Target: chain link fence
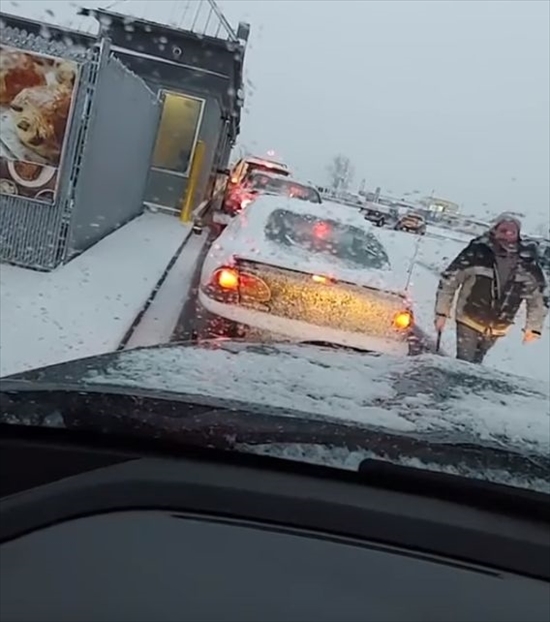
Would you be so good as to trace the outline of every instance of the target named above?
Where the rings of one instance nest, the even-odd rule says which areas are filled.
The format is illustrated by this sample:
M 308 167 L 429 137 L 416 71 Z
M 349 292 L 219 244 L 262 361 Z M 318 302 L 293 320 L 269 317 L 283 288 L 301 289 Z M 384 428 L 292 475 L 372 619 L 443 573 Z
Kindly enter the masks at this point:
M 87 122 L 95 85 L 101 50 L 100 45 L 89 48 L 76 47 L 69 41 L 49 40 L 46 28 L 43 37 L 15 28 L 4 25 L 0 29 L 0 44 L 28 52 L 77 63 L 79 70 L 78 81 L 73 94 L 71 120 L 66 130 L 67 134 L 57 175 L 57 189 L 53 203 L 45 203 L 15 195 L 0 194 L 0 261 L 43 270 L 51 270 L 64 260 L 67 252 L 67 233 L 73 207 L 71 191 L 77 181 L 79 169 L 78 165 L 87 130 Z
M 143 195 L 160 114 L 160 104 L 157 97 L 142 80 L 111 55 L 109 41 L 103 38 L 87 49 L 73 44 L 68 38 L 63 41 L 49 39 L 46 27 L 42 37 L 4 24 L 0 30 L 0 44 L 32 56 L 36 64 L 46 57 L 52 57 L 54 62 L 72 61 L 78 68 L 72 99 L 72 113 L 69 117 L 57 170 L 55 193 L 52 202 L 48 203 L 13 193 L 14 183 L 9 179 L 0 180 L 4 185 L 0 194 L 0 261 L 45 271 L 51 270 L 84 250 L 143 211 Z M 17 167 L 18 154 L 11 158 L 7 139 L 12 111 L 4 105 L 0 137 L 5 170 Z M 6 183 L 12 192 L 6 193 Z M 30 107 L 24 114 L 32 114 Z

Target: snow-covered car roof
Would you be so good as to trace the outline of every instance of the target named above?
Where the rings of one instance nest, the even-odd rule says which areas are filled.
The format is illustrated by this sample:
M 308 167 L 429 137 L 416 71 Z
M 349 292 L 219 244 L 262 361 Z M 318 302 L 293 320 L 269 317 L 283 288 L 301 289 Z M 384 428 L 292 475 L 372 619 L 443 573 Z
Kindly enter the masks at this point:
M 401 216 L 399 220 L 403 220 L 408 218 L 412 218 L 417 219 L 423 222 L 425 222 L 425 216 L 417 212 L 413 211 L 409 211 Z
M 280 169 L 278 170 L 286 171 L 288 175 L 290 173 L 290 169 L 285 163 L 260 157 L 254 156 L 245 158 L 248 163 L 260 166 L 264 166 L 275 170 Z
M 331 202 L 316 204 L 281 196 L 262 195 L 232 221 L 211 248 L 205 261 L 203 274 L 210 274 L 216 267 L 235 258 L 265 263 L 278 267 L 325 275 L 336 279 L 369 287 L 381 288 L 388 291 L 403 292 L 407 289 L 410 269 L 415 257 L 418 241 L 411 237 L 406 239 L 398 233 L 373 227 L 359 211 Z M 278 209 L 287 210 L 296 214 L 334 221 L 372 234 L 383 246 L 389 258 L 390 266 L 387 270 L 368 270 L 339 263 L 335 257 L 324 253 L 313 253 L 279 245 L 266 237 L 265 230 L 270 215 Z
M 290 419 L 301 412 L 315 420 L 323 419 L 376 430 L 385 430 L 403 437 L 448 445 L 450 452 L 454 445 L 461 444 L 514 451 L 527 456 L 530 461 L 550 456 L 550 414 L 548 410 L 549 383 L 508 374 L 453 359 L 431 355 L 412 357 L 367 354 L 300 344 L 250 344 L 228 341 L 216 341 L 200 345 L 170 345 L 124 351 L 70 362 L 3 378 L 7 390 L 12 379 L 20 378 L 20 389 L 37 382 L 47 388 L 59 383 L 76 390 L 87 388 L 124 387 L 140 391 L 160 391 L 164 394 L 210 397 L 229 405 L 234 402 L 253 406 L 286 410 Z M 317 456 L 310 448 L 294 448 L 294 458 L 329 463 L 342 468 L 354 468 L 353 456 L 322 446 Z M 511 475 L 504 471 L 493 473 L 471 473 L 475 477 L 510 483 Z M 439 465 L 434 468 L 452 472 L 453 464 Z M 538 488 L 550 490 L 547 476 L 545 482 L 538 482 Z M 358 452 L 357 463 L 365 457 L 365 452 Z M 266 449 L 273 453 L 282 449 L 274 446 Z

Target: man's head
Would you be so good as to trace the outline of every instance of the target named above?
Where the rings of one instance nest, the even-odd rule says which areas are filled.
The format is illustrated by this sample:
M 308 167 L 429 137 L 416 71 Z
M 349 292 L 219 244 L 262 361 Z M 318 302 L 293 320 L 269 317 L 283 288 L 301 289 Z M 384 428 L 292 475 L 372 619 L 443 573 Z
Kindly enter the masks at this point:
M 510 214 L 504 213 L 495 219 L 490 230 L 491 236 L 499 245 L 505 249 L 510 250 L 517 248 L 520 239 L 521 223 L 516 217 Z

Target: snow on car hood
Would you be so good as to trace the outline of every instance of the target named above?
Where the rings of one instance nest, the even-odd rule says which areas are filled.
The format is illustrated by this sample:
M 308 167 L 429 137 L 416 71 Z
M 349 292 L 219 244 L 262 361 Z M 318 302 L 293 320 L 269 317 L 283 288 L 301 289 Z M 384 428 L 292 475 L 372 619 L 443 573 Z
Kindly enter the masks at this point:
M 400 434 L 433 438 L 445 442 L 468 443 L 505 448 L 547 456 L 550 451 L 550 384 L 522 378 L 463 362 L 430 355 L 408 358 L 368 354 L 300 344 L 250 344 L 228 341 L 217 341 L 200 345 L 172 345 L 131 350 L 62 364 L 11 377 L 41 383 L 60 382 L 80 388 L 87 386 L 120 387 L 208 397 L 292 411 Z
M 418 238 L 407 234 L 375 228 L 355 209 L 331 203 L 313 204 L 286 197 L 265 195 L 259 198 L 233 220 L 212 246 L 205 261 L 203 271 L 203 282 L 208 280 L 215 269 L 221 265 L 231 263 L 235 257 L 283 268 L 330 276 L 334 279 L 395 292 L 402 292 L 406 290 L 411 265 L 415 258 Z M 312 253 L 297 247 L 292 248 L 284 247 L 266 238 L 264 231 L 268 218 L 273 211 L 282 208 L 301 214 L 317 214 L 322 218 L 329 218 L 345 224 L 367 230 L 379 239 L 389 258 L 392 269 L 379 270 L 349 267 L 338 261 L 336 257 L 321 253 Z

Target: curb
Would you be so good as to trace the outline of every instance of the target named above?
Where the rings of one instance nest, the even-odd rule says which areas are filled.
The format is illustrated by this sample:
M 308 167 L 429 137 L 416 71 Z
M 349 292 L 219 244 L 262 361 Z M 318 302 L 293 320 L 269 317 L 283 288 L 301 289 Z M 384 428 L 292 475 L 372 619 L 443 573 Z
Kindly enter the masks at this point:
M 124 349 L 130 340 L 137 326 L 139 325 L 145 314 L 151 305 L 181 253 L 192 234 L 192 229 L 190 228 L 187 232 L 183 240 L 169 261 L 166 267 L 153 288 L 149 296 L 125 333 L 122 339 L 117 347 L 116 351 L 120 351 Z

